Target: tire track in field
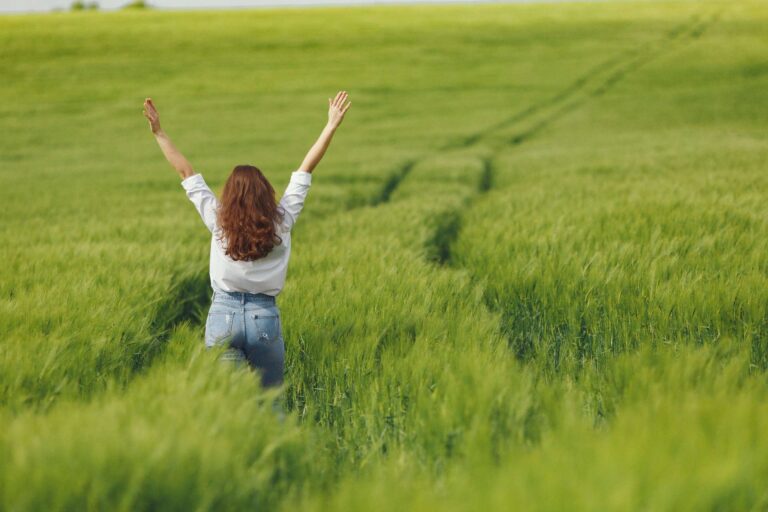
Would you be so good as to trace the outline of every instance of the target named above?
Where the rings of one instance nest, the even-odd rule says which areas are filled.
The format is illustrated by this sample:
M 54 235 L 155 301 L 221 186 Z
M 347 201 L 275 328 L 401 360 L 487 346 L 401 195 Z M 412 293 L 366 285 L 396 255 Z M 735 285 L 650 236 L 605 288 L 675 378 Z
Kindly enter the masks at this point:
M 471 147 L 484 138 L 497 132 L 534 116 L 538 113 L 567 99 L 576 94 L 586 86 L 592 77 L 597 76 L 603 72 L 610 69 L 619 64 L 627 57 L 638 50 L 633 48 L 620 53 L 615 56 L 595 65 L 565 88 L 550 98 L 529 106 L 506 118 L 501 120 L 496 123 L 467 136 L 456 143 L 448 143 L 440 149 L 445 150 L 451 150 Z
M 441 265 L 449 265 L 452 259 L 453 246 L 463 226 L 463 219 L 462 212 L 471 206 L 481 196 L 492 189 L 495 163 L 493 155 L 481 159 L 482 163 L 475 192 L 471 193 L 461 204 L 460 208 L 452 208 L 436 216 L 435 226 L 432 236 L 425 242 L 426 260 Z
M 394 191 L 406 177 L 417 163 L 421 160 L 419 159 L 412 159 L 407 161 L 391 174 L 380 191 L 373 197 L 369 203 L 370 206 L 376 206 L 382 203 L 387 203 L 390 199 L 391 195 Z
M 523 110 L 519 113 L 493 125 L 493 130 L 487 129 L 474 134 L 458 144 L 444 149 L 449 150 L 465 149 L 505 128 L 532 121 L 531 125 L 515 131 L 512 136 L 495 144 L 491 153 L 483 159 L 483 170 L 475 193 L 467 199 L 459 209 L 452 209 L 441 214 L 433 235 L 427 242 L 428 259 L 442 265 L 452 264 L 453 247 L 460 233 L 463 221 L 461 212 L 493 187 L 495 162 L 503 149 L 525 143 L 543 130 L 589 102 L 602 96 L 628 76 L 653 60 L 701 36 L 705 30 L 719 19 L 720 12 L 702 19 L 697 15 L 676 27 L 655 43 L 647 43 L 637 48 L 629 50 L 595 67 L 558 94 L 546 101 Z M 536 120 L 536 114 L 542 115 Z
M 392 194 L 413 169 L 416 165 L 441 152 L 471 147 L 489 135 L 495 133 L 500 130 L 526 120 L 547 108 L 569 98 L 580 91 L 589 81 L 590 77 L 612 68 L 637 49 L 630 49 L 600 63 L 596 65 L 583 75 L 574 80 L 570 85 L 552 97 L 524 108 L 510 116 L 466 136 L 455 142 L 449 142 L 433 150 L 426 152 L 399 165 L 392 171 L 379 192 L 373 196 L 366 206 L 377 206 L 390 200 Z
M 596 87 L 586 90 L 584 96 L 573 98 L 566 98 L 532 126 L 513 135 L 508 141 L 508 145 L 518 145 L 536 135 L 544 129 L 585 104 L 591 100 L 602 96 L 626 77 L 639 69 L 643 66 L 667 53 L 667 50 L 678 49 L 683 45 L 700 37 L 708 27 L 719 19 L 721 13 L 716 13 L 700 21 L 696 16 L 691 22 L 675 28 L 671 31 L 660 41 L 645 51 L 636 52 L 634 57 L 621 62 L 607 73 Z M 671 48 L 666 47 L 674 43 L 679 43 Z
M 668 45 L 682 38 L 698 38 L 720 15 L 716 14 L 707 19 L 700 20 L 698 14 L 675 27 L 662 37 L 660 41 L 648 42 L 626 50 L 593 66 L 564 88 L 551 97 L 526 107 L 499 121 L 465 136 L 457 141 L 452 141 L 399 164 L 389 175 L 381 189 L 365 204 L 353 207 L 368 206 L 376 206 L 388 202 L 395 191 L 417 165 L 440 152 L 464 149 L 474 146 L 479 142 L 503 130 L 533 120 L 540 114 L 544 117 L 527 129 L 519 131 L 509 140 L 509 144 L 517 146 L 580 106 L 591 97 L 601 96 L 628 74 L 664 53 L 664 45 Z M 601 84 L 597 87 L 592 87 L 595 81 Z M 585 93 L 585 97 L 579 97 L 580 93 Z

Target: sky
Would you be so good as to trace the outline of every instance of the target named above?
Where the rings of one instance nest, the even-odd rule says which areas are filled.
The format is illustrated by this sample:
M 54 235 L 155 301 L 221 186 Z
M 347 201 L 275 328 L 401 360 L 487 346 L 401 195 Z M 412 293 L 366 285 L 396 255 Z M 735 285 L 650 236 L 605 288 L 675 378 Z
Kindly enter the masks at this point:
M 235 8 L 267 6 L 347 5 L 365 5 L 385 3 L 469 3 L 473 0 L 281 0 L 147 0 L 152 5 L 159 8 L 183 9 L 188 8 Z M 73 0 L 0 0 L 0 13 L 46 12 L 56 8 L 68 9 Z M 130 0 L 95 0 L 102 9 L 116 9 L 130 2 Z M 519 2 L 530 1 L 532 0 L 515 0 Z

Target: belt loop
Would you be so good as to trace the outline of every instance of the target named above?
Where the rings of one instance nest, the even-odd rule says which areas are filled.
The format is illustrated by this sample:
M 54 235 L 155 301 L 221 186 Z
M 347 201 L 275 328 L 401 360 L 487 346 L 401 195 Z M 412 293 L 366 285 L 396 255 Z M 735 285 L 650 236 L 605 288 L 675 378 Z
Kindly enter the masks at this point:
M 241 295 L 241 305 L 244 305 L 245 303 L 245 294 L 241 292 L 240 297 Z

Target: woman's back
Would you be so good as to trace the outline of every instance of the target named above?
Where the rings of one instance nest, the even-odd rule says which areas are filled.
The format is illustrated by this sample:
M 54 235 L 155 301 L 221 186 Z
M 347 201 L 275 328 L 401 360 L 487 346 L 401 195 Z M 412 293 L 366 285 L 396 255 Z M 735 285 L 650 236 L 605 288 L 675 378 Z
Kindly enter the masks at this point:
M 311 184 L 311 173 L 302 171 L 295 171 L 278 205 L 282 215 L 282 221 L 276 227 L 275 231 L 282 242 L 275 245 L 267 255 L 254 260 L 235 260 L 226 253 L 227 243 L 218 222 L 217 215 L 221 205 L 200 174 L 195 174 L 183 180 L 182 185 L 211 233 L 210 266 L 211 287 L 215 290 L 230 292 L 262 293 L 274 296 L 278 295 L 284 286 L 291 249 L 291 230 L 302 209 Z

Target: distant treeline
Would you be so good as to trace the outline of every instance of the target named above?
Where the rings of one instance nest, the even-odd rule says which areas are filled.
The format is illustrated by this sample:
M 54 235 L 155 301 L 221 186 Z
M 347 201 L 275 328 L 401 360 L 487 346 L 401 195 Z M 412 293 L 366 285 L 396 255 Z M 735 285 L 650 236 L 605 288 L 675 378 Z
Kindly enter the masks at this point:
M 70 7 L 70 11 L 98 10 L 100 5 L 95 1 L 89 1 L 75 0 Z M 122 7 L 125 9 L 144 9 L 151 8 L 151 5 L 143 0 L 133 0 Z

